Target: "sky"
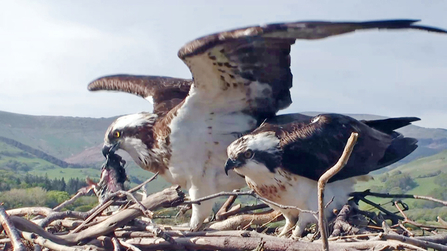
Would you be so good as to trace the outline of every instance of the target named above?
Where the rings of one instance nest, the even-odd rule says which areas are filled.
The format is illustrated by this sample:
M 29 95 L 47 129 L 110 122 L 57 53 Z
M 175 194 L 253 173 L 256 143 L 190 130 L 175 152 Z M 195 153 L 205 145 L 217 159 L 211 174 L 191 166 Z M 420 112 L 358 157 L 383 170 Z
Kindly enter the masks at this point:
M 152 110 L 150 103 L 143 99 L 130 94 L 107 92 L 88 92 L 87 87 L 88 83 L 99 77 L 112 74 L 125 74 L 154 75 L 187 78 L 191 77 L 189 70 L 177 56 L 177 51 L 187 42 L 208 34 L 241 27 L 270 23 L 314 20 L 331 21 L 362 21 L 382 19 L 422 19 L 421 24 L 447 29 L 447 2 L 442 0 L 424 1 L 399 0 L 395 1 L 285 1 L 281 0 L 271 1 L 117 1 L 41 1 L 1 0 L 0 5 L 0 110 L 22 114 L 91 117 L 107 117 Z M 313 111 L 339 113 L 373 114 L 391 117 L 406 116 L 416 116 L 423 119 L 415 125 L 437 128 L 447 128 L 447 35 L 424 32 L 415 30 L 389 31 L 372 30 L 312 41 L 299 40 L 292 48 L 291 60 L 294 79 L 292 93 L 293 104 L 282 113 Z

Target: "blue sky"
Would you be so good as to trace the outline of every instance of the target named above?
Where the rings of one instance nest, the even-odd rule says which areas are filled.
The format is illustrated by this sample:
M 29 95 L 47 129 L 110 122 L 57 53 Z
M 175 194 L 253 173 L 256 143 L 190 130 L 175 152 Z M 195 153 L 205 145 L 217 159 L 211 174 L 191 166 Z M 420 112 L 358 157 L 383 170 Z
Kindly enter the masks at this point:
M 94 117 L 108 117 L 153 109 L 147 101 L 132 95 L 106 92 L 89 93 L 86 88 L 89 82 L 101 76 L 121 73 L 168 76 L 190 78 L 189 70 L 177 56 L 177 50 L 187 42 L 204 35 L 234 28 L 276 22 L 309 20 L 352 21 L 405 18 L 410 19 L 422 19 L 421 24 L 447 29 L 447 1 L 437 1 L 239 1 L 116 1 L 5 1 L 0 2 L 0 87 L 0 110 L 25 114 Z M 405 30 L 401 31 L 375 31 L 361 32 L 314 41 L 298 41 L 292 48 L 292 72 L 295 76 L 292 91 L 293 104 L 284 112 L 314 111 L 344 113 L 364 113 L 388 116 L 419 116 L 423 121 L 415 123 L 420 126 L 447 128 L 447 35 Z

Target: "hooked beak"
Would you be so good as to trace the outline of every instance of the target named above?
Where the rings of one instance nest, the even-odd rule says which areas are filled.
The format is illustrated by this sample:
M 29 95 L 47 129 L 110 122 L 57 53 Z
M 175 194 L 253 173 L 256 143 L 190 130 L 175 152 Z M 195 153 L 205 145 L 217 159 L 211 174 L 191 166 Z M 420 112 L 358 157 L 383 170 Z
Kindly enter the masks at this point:
M 111 153 L 114 153 L 119 147 L 119 142 L 116 143 L 107 145 L 105 144 L 102 149 L 102 152 L 105 158 L 106 157 Z
M 242 162 L 236 159 L 234 160 L 229 158 L 226 162 L 225 167 L 225 172 L 228 177 L 228 171 L 239 167 L 243 164 Z

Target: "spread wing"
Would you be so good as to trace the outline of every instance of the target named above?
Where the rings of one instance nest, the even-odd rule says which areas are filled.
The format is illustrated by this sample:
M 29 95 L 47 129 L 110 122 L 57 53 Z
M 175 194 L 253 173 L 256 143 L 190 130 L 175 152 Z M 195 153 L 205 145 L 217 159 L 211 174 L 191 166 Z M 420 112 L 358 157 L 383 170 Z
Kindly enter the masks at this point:
M 170 110 L 186 98 L 190 89 L 193 80 L 166 77 L 154 76 L 122 75 L 114 75 L 112 76 L 106 76 L 95 80 L 88 85 L 88 90 L 92 91 L 107 90 L 126 92 L 140 96 L 153 102 L 154 110 L 153 112 L 159 116 L 163 116 Z
M 319 39 L 365 29 L 406 29 L 406 28 L 445 33 L 446 31 L 436 28 L 414 25 L 417 20 L 388 20 L 384 21 L 360 22 L 306 22 L 284 23 L 250 27 L 223 32 L 214 34 L 197 39 L 187 44 L 178 52 L 178 56 L 182 59 L 191 70 L 194 80 L 194 95 L 198 95 L 200 102 L 208 102 L 223 109 L 227 112 L 241 111 L 256 115 L 260 118 L 270 117 L 279 110 L 287 107 L 291 102 L 289 89 L 292 85 L 292 74 L 290 70 L 290 48 L 296 39 Z
M 293 173 L 315 180 L 318 180 L 321 175 L 336 163 L 342 154 L 347 141 L 352 132 L 358 132 L 359 136 L 358 140 L 351 156 L 346 166 L 330 180 L 333 181 L 366 174 L 396 162 L 405 157 L 417 148 L 417 140 L 412 138 L 406 138 L 392 130 L 397 129 L 396 125 L 400 123 L 403 127 L 418 118 L 399 118 L 375 121 L 367 121 L 381 128 L 385 128 L 385 131 L 380 131 L 350 117 L 337 114 L 326 114 L 314 117 L 311 123 L 306 125 L 300 122 L 282 125 L 281 145 L 283 152 L 282 167 Z

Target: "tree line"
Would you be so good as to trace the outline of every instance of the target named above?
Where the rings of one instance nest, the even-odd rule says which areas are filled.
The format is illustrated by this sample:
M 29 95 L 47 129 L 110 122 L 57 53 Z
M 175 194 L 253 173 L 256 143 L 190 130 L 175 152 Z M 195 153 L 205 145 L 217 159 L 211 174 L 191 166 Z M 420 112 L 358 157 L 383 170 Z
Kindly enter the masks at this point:
M 70 178 L 67 182 L 63 177 L 59 179 L 58 178 L 50 179 L 47 175 L 43 176 L 39 176 L 35 175 L 27 174 L 21 177 L 13 174 L 13 173 L 4 170 L 0 170 L 0 191 L 8 191 L 12 189 L 23 189 L 35 187 L 40 187 L 48 191 L 53 190 L 62 191 L 66 192 L 71 195 L 76 193 L 80 188 L 87 186 L 85 180 L 77 178 Z

